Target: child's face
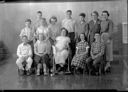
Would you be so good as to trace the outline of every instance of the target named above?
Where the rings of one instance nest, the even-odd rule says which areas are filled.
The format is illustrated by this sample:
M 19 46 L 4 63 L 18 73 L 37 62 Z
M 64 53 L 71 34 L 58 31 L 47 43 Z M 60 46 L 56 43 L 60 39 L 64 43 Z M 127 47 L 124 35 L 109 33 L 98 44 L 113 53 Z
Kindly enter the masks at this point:
M 102 20 L 104 20 L 108 19 L 108 17 L 107 13 L 102 13 Z
M 37 13 L 37 17 L 39 20 L 42 16 L 42 14 L 41 13 Z
M 83 40 L 84 42 L 85 38 L 84 34 L 80 34 L 80 38 L 82 42 Z
M 63 29 L 61 33 L 62 36 L 66 36 L 66 30 Z
M 22 41 L 25 45 L 28 41 L 27 37 L 22 37 Z
M 67 18 L 71 18 L 71 14 L 72 16 L 71 12 L 66 12 L 66 16 Z
M 84 17 L 82 16 L 80 16 L 80 21 L 84 21 Z
M 40 24 L 41 25 L 46 26 L 47 24 L 46 20 L 41 19 Z
M 30 27 L 31 23 L 27 21 L 26 23 L 25 21 L 25 26 L 28 27 Z
M 43 34 L 39 34 L 39 40 L 42 41 L 44 40 L 44 38 Z
M 96 41 L 100 39 L 100 35 L 99 34 L 95 34 L 94 38 L 95 40 Z
M 98 18 L 98 16 L 94 13 L 92 13 L 92 18 L 93 20 L 97 20 Z
M 56 22 L 56 20 L 55 19 L 51 19 L 51 24 L 55 24 Z

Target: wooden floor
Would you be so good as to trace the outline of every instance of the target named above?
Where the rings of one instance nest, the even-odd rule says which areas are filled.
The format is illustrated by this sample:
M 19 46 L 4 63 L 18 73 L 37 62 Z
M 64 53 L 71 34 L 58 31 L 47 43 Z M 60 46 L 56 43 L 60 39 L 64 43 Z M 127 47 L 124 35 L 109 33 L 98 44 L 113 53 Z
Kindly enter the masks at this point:
M 0 64 L 0 88 L 1 90 L 12 89 L 32 89 L 111 89 L 122 90 L 126 90 L 127 86 L 126 80 L 127 74 L 126 70 L 124 70 L 123 65 L 123 61 L 119 60 L 120 61 L 114 61 L 112 64 L 112 72 L 109 74 L 101 76 L 90 76 L 85 74 L 83 75 L 57 75 L 52 77 L 50 76 L 38 76 L 34 75 L 28 76 L 19 76 L 17 72 L 17 68 L 15 63 L 16 59 L 17 58 L 11 58 L 1 63 Z

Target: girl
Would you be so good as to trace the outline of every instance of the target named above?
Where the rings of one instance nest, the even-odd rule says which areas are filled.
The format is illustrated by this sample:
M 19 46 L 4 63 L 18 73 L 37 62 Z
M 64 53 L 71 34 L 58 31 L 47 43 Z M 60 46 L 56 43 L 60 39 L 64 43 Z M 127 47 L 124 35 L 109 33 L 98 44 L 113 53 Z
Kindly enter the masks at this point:
M 77 43 L 76 48 L 76 53 L 72 60 L 71 65 L 72 66 L 74 66 L 77 70 L 79 68 L 84 69 L 85 67 L 85 63 L 87 62 L 85 62 L 88 56 L 88 52 L 89 46 L 84 33 L 81 33 L 80 36 L 80 41 Z
M 63 28 L 61 30 L 61 36 L 58 36 L 56 39 L 55 49 L 53 50 L 55 58 L 55 63 L 60 65 L 61 69 L 60 67 L 61 70 L 65 64 L 66 59 L 68 58 L 69 52 L 69 47 L 70 39 L 67 35 L 68 33 L 67 29 Z

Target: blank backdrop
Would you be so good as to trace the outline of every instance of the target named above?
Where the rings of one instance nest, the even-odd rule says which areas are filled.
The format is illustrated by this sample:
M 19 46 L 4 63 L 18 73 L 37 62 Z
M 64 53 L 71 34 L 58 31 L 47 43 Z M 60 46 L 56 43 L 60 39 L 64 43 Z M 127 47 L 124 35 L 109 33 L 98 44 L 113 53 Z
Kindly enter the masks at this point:
M 73 18 L 77 20 L 79 19 L 78 17 L 79 13 L 83 12 L 87 14 L 86 19 L 88 22 L 91 18 L 91 12 L 95 10 L 99 12 L 100 16 L 103 10 L 108 10 L 110 13 L 110 17 L 113 21 L 115 25 L 115 28 L 119 24 L 127 21 L 127 16 L 126 18 L 127 12 L 127 7 L 126 0 L 118 0 L 116 1 L 98 1 L 88 2 L 90 1 L 84 2 L 51 2 L 33 3 L 1 3 L 0 6 L 0 40 L 2 40 L 12 54 L 15 54 L 18 45 L 21 41 L 20 42 L 18 34 L 19 35 L 21 30 L 24 26 L 24 21 L 26 18 L 30 18 L 34 22 L 36 18 L 36 12 L 40 10 L 41 11 L 43 12 L 43 18 L 44 16 L 47 20 L 47 22 L 52 15 L 53 15 L 57 16 L 58 20 L 58 22 L 61 22 L 65 15 L 65 11 L 70 8 L 73 12 Z M 113 30 L 116 32 L 119 30 Z

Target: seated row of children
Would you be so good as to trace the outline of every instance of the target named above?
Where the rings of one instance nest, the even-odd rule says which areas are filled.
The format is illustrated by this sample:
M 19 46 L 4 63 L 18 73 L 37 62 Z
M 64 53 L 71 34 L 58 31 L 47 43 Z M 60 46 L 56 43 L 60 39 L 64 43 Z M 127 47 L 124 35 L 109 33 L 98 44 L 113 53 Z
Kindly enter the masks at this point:
M 76 52 L 73 58 L 67 59 L 70 57 L 72 53 L 71 48 L 69 45 L 70 41 L 71 43 L 69 36 L 68 38 L 68 33 L 67 29 L 63 28 L 61 28 L 61 35 L 57 37 L 56 38 L 54 44 L 52 44 L 52 40 L 49 38 L 48 40 L 47 38 L 44 34 L 40 33 L 39 33 L 37 41 L 36 41 L 33 46 L 29 40 L 28 42 L 28 37 L 25 35 L 22 36 L 22 43 L 18 46 L 17 50 L 17 54 L 18 58 L 16 62 L 18 69 L 21 74 L 25 74 L 30 75 L 32 72 L 32 65 L 35 65 L 33 66 L 35 69 L 36 75 L 39 75 L 43 73 L 44 75 L 48 75 L 49 73 L 54 74 L 55 74 L 56 70 L 57 72 L 66 71 L 65 66 L 68 65 L 69 69 L 72 72 L 70 73 L 74 73 L 74 69 L 76 71 L 83 70 L 88 71 L 86 72 L 90 74 L 95 73 L 95 74 L 99 73 L 99 68 L 103 68 L 100 70 L 104 70 L 103 67 L 105 62 L 104 61 L 104 52 L 105 48 L 103 40 L 101 35 L 98 33 L 95 34 L 93 43 L 90 46 L 87 41 L 87 38 L 84 33 L 81 33 L 79 37 L 79 41 L 76 45 Z M 27 62 L 26 63 L 25 67 L 23 66 L 23 62 Z M 67 60 L 68 59 L 68 63 L 66 62 Z M 57 69 L 54 68 L 56 67 Z

